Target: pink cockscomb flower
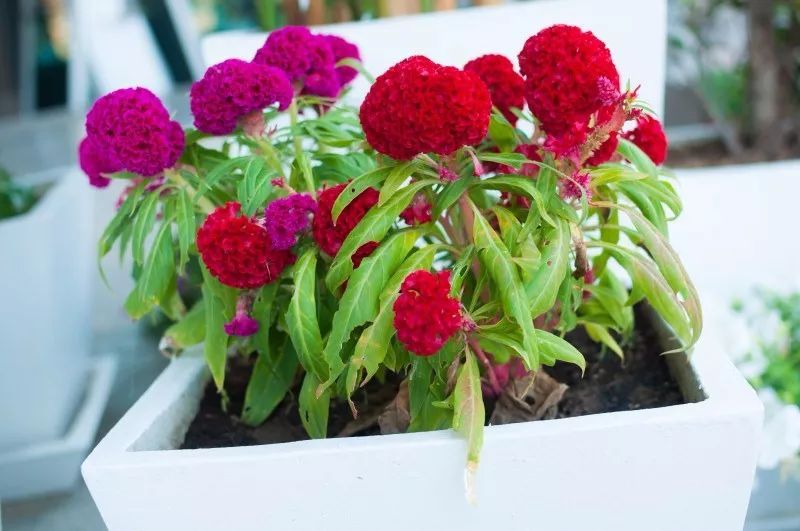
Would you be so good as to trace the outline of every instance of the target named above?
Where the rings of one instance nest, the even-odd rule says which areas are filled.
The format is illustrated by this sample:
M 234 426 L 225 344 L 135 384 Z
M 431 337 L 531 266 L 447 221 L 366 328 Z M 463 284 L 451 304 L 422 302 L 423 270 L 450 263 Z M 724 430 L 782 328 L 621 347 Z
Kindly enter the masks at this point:
M 120 163 L 111 157 L 87 137 L 81 141 L 79 148 L 79 163 L 81 168 L 88 177 L 91 185 L 98 188 L 104 188 L 108 186 L 111 180 L 104 175 L 117 172 L 123 169 Z
M 173 121 L 157 96 L 145 88 L 128 88 L 114 91 L 98 99 L 91 108 L 86 118 L 86 128 L 87 136 L 98 150 L 109 160 L 116 161 L 120 168 L 143 176 L 152 176 L 175 165 L 183 150 L 185 140 L 183 130 L 177 122 Z
M 585 32 L 577 27 L 565 25 L 555 25 L 545 29 L 528 39 L 519 55 L 520 68 L 525 80 L 525 94 L 529 107 L 548 134 L 560 135 L 564 130 L 572 128 L 575 123 L 588 124 L 590 117 L 612 102 L 614 95 L 619 93 L 619 75 L 607 46 L 591 32 Z
M 524 104 L 524 80 L 515 70 L 510 60 L 504 56 L 496 54 L 488 54 L 470 61 L 464 66 L 464 70 L 475 73 L 486 85 L 491 95 L 492 102 L 511 124 L 516 124 L 517 116 L 512 112 L 512 108 L 522 108 Z
M 253 113 L 259 113 L 265 108 L 277 102 L 279 109 L 284 110 L 290 105 L 293 94 L 291 84 L 285 73 L 277 68 L 260 64 L 250 63 L 237 59 L 229 59 L 211 67 L 206 71 L 202 79 L 191 85 L 190 102 L 195 126 L 200 130 L 210 134 L 223 135 L 232 133 L 244 118 Z M 260 125 L 263 130 L 263 117 Z
M 297 243 L 298 234 L 306 230 L 310 224 L 310 215 L 316 211 L 316 201 L 308 194 L 296 193 L 285 197 L 277 199 L 268 204 L 265 211 L 265 226 L 272 242 L 273 248 L 282 250 L 289 249 Z
M 636 119 L 636 127 L 632 130 L 624 134 L 624 137 L 632 142 L 645 152 L 652 161 L 657 165 L 663 164 L 667 157 L 668 143 L 662 124 L 657 119 L 650 115 L 642 114 Z
M 257 320 L 251 317 L 250 313 L 252 308 L 253 297 L 249 292 L 244 292 L 237 298 L 235 315 L 232 320 L 224 324 L 224 331 L 230 336 L 235 336 L 244 337 L 251 336 L 258 332 L 259 328 L 259 324 Z
M 334 57 L 336 63 L 344 59 L 353 59 L 359 61 L 361 59 L 358 47 L 354 44 L 336 35 L 320 35 L 329 45 Z M 339 84 L 343 86 L 351 82 L 358 74 L 357 70 L 349 66 L 335 66 L 335 70 Z
M 591 174 L 585 171 L 576 170 L 571 176 L 570 178 L 561 178 L 561 196 L 565 199 L 578 199 L 585 195 L 588 201 L 591 197 L 591 190 L 590 186 L 591 180 Z

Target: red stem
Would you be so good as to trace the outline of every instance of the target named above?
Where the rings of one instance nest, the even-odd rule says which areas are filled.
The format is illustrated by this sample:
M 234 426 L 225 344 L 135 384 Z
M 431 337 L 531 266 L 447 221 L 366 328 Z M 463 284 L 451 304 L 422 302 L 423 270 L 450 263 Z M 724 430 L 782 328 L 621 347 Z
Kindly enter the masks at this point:
M 490 386 L 493 392 L 496 396 L 500 396 L 503 390 L 498 380 L 492 364 L 486 355 L 480 347 L 477 341 L 474 337 L 468 337 L 468 343 L 483 365 L 486 371 Z

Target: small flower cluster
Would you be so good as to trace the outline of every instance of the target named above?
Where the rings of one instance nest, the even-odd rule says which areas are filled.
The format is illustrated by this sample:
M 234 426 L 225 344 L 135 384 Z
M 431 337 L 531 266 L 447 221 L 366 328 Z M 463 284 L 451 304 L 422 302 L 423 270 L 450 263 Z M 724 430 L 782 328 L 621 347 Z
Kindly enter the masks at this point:
M 178 123 L 172 120 L 160 100 L 149 90 L 142 88 L 133 88 L 114 91 L 98 99 L 91 108 L 86 118 L 86 137 L 81 143 L 79 149 L 80 166 L 89 177 L 91 185 L 104 188 L 110 182 L 106 175 L 124 170 L 147 177 L 154 176 L 175 165 L 183 150 L 184 144 L 184 132 Z

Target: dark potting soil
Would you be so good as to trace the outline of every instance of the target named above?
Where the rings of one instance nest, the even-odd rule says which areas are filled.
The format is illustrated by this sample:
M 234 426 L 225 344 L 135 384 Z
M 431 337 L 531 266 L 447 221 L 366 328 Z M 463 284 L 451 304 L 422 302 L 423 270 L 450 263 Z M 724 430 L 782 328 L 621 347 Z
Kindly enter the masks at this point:
M 546 370 L 553 378 L 570 386 L 557 406 L 556 419 L 599 413 L 655 408 L 686 403 L 669 371 L 656 333 L 648 319 L 637 309 L 637 327 L 629 343 L 623 346 L 625 357 L 624 362 L 610 351 L 604 351 L 580 329 L 568 335 L 567 339 L 584 354 L 587 362 L 586 374 L 581 378 L 580 370 L 572 365 L 560 363 Z M 248 427 L 236 418 L 242 408 L 247 381 L 252 368 L 251 364 L 240 360 L 229 367 L 226 377 L 226 388 L 229 400 L 226 413 L 222 408 L 221 400 L 212 383 L 207 386 L 197 414 L 188 429 L 182 448 L 188 449 L 254 445 L 294 441 L 308 439 L 299 417 L 296 394 L 290 392 L 267 421 L 257 428 Z M 381 432 L 373 421 L 397 393 L 400 382 L 398 378 L 381 384 L 375 379 L 354 396 L 362 426 L 354 423 L 348 404 L 343 401 L 332 405 L 329 420 L 329 436 L 335 436 L 344 432 L 354 436 L 375 435 Z M 491 417 L 492 403 L 487 403 L 487 420 Z

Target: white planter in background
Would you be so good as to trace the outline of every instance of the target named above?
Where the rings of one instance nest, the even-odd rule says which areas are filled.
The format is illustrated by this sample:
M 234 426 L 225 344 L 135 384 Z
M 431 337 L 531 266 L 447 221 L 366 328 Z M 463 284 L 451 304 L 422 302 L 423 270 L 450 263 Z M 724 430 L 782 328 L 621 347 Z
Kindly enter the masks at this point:
M 61 438 L 69 425 L 85 390 L 91 342 L 90 279 L 96 272 L 92 249 L 92 212 L 91 191 L 77 170 L 61 169 L 44 176 L 42 180 L 54 183 L 35 207 L 26 214 L 0 221 L 0 333 L 0 454 L 5 454 L 25 446 Z
M 728 531 L 742 528 L 756 461 L 761 408 L 758 398 L 727 359 L 713 333 L 699 343 L 689 365 L 683 355 L 670 355 L 670 365 L 687 399 L 701 401 L 672 407 L 488 427 L 476 482 L 477 506 L 466 503 L 464 480 L 465 443 L 450 431 L 307 441 L 259 446 L 176 451 L 195 413 L 209 376 L 202 359 L 195 351 L 175 360 L 84 462 L 82 474 L 110 531 L 171 530 L 339 530 L 379 528 L 384 530 L 433 529 L 575 530 L 586 529 L 625 531 Z

